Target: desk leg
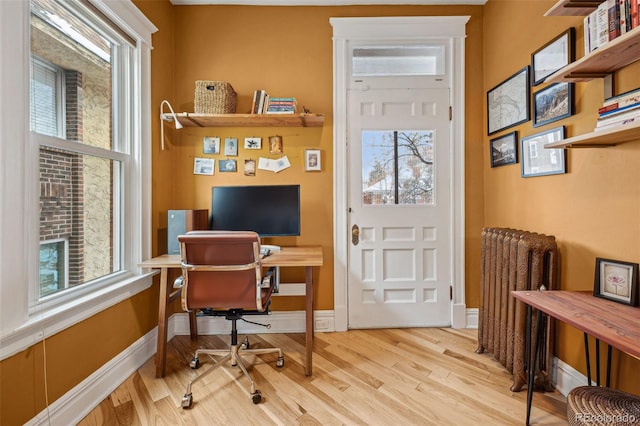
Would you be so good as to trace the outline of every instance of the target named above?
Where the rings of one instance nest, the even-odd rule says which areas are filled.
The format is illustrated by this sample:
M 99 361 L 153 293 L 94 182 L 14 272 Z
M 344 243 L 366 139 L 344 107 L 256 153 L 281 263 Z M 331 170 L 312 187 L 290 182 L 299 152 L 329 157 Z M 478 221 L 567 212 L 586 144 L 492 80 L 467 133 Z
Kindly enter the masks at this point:
M 533 351 L 528 354 L 529 360 L 527 387 L 527 404 L 526 425 L 530 425 L 530 415 L 531 411 L 534 385 L 538 363 L 538 357 L 541 345 L 543 344 L 545 328 L 546 330 L 544 319 L 545 314 L 541 311 L 537 311 L 536 317 L 536 330 L 534 342 L 531 346 Z M 533 309 L 529 304 L 528 309 L 528 327 L 532 327 L 532 313 Z M 527 333 L 529 337 L 532 335 L 532 331 L 530 328 Z
M 169 302 L 168 275 L 168 268 L 162 267 L 160 273 L 160 291 L 159 300 L 158 323 L 157 350 L 155 362 L 156 366 L 156 377 L 159 378 L 164 376 L 166 364 L 167 323 L 167 309 Z
M 308 376 L 312 376 L 312 364 L 313 342 L 314 333 L 313 316 L 313 300 L 314 296 L 313 287 L 313 268 L 307 265 L 306 270 L 305 304 L 306 320 L 305 347 L 306 352 L 305 375 Z

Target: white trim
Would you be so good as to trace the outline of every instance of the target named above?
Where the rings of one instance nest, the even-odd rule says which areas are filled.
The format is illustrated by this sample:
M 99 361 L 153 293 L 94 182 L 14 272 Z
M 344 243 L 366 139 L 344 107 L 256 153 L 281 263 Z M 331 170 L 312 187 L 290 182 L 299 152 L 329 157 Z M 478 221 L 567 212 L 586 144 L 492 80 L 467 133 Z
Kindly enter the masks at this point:
M 466 324 L 464 328 L 475 329 L 479 328 L 478 327 L 479 321 L 479 308 L 468 308 L 470 309 L 466 309 L 465 322 Z M 456 328 L 463 328 L 461 327 L 453 327 Z
M 156 352 L 157 327 L 156 327 L 109 361 L 84 380 L 31 419 L 25 425 L 70 425 L 78 423 L 105 399 L 130 376 L 144 364 Z M 81 356 L 80 352 L 75 356 Z
M 451 181 L 451 218 L 452 226 L 451 233 L 452 247 L 451 258 L 453 297 L 450 322 L 455 329 L 466 327 L 465 312 L 465 253 L 464 179 L 465 175 L 464 162 L 465 141 L 464 136 L 464 91 L 464 48 L 465 28 L 470 16 L 448 16 L 443 17 L 409 17 L 329 18 L 333 29 L 334 51 L 333 77 L 334 83 L 334 131 L 333 135 L 334 185 L 333 189 L 334 203 L 334 310 L 336 331 L 345 331 L 348 327 L 348 302 L 347 298 L 349 225 L 347 193 L 348 173 L 347 154 L 348 146 L 346 98 L 348 81 L 349 45 L 350 40 L 414 40 L 450 38 L 452 42 L 451 61 L 448 70 L 452 78 L 451 90 L 453 111 L 451 136 L 454 148 L 451 157 L 452 172 L 456 171 Z
M 587 385 L 588 383 L 587 377 L 568 364 L 556 357 L 554 357 L 552 363 L 552 377 L 551 379 L 555 386 L 555 390 L 566 396 L 573 388 Z M 592 385 L 596 383 L 592 381 Z

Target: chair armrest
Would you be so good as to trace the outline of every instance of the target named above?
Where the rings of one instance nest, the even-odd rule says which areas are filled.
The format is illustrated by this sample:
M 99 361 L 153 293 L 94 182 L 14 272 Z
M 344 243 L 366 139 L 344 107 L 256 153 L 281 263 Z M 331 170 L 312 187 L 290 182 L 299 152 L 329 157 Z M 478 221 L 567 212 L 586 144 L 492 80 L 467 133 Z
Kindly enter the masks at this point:
M 270 267 L 264 275 L 261 284 L 261 288 L 268 288 L 273 286 L 272 293 L 278 293 L 278 288 L 277 271 L 276 267 Z

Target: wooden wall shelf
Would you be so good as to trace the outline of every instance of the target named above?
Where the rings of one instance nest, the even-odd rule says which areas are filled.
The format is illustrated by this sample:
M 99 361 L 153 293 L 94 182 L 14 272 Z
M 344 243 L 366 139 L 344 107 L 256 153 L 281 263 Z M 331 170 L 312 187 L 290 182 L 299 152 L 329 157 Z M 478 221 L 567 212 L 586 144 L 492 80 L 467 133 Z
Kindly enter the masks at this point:
M 545 145 L 545 149 L 560 148 L 602 147 L 614 146 L 623 143 L 640 140 L 640 124 L 630 124 L 612 128 L 614 129 L 596 131 L 589 133 L 569 138 L 556 142 Z
M 640 27 L 637 27 L 632 30 L 618 37 L 601 47 L 564 67 L 547 78 L 544 82 L 574 82 L 589 81 L 596 78 L 603 78 L 612 73 L 640 59 Z
M 178 113 L 176 115 L 180 123 L 185 127 L 322 127 L 324 124 L 324 114 L 310 114 L 306 113 L 302 114 L 211 114 L 189 113 Z M 167 121 L 173 121 L 172 114 L 166 113 L 162 115 L 162 120 Z
M 603 0 L 560 0 L 546 12 L 544 16 L 585 16 L 594 11 Z

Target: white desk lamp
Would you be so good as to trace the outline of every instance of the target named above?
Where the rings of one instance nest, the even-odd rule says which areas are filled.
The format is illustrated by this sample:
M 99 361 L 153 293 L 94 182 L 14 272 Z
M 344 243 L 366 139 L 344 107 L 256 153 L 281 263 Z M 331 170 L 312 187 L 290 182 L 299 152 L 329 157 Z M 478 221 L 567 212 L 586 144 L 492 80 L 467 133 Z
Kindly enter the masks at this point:
M 160 110 L 161 130 L 161 150 L 164 150 L 164 121 L 173 121 L 176 129 L 182 129 L 183 125 L 179 121 L 171 105 L 166 99 L 161 102 Z M 163 111 L 163 107 L 166 103 L 170 111 L 172 118 L 165 118 Z

